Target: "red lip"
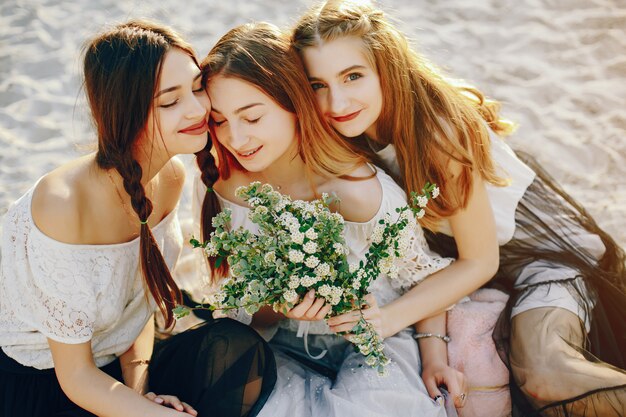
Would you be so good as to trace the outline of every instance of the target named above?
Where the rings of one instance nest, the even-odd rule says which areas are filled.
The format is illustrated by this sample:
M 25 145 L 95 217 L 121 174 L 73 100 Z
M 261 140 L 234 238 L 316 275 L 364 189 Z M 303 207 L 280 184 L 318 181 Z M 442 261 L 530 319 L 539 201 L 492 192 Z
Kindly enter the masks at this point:
M 208 130 L 208 124 L 207 122 L 204 118 L 201 122 L 197 123 L 179 131 L 181 133 L 193 135 L 199 135 L 207 132 Z
M 245 159 L 243 160 L 251 159 L 254 157 L 263 146 L 259 146 L 258 148 L 254 148 L 257 150 L 255 152 L 249 155 L 243 155 L 246 153 L 251 151 L 249 150 L 245 152 L 241 153 L 237 151 L 236 152 L 238 159 Z
M 359 115 L 362 110 L 360 110 L 355 112 L 344 116 L 332 117 L 332 119 L 338 122 L 344 122 L 349 121 L 355 118 Z

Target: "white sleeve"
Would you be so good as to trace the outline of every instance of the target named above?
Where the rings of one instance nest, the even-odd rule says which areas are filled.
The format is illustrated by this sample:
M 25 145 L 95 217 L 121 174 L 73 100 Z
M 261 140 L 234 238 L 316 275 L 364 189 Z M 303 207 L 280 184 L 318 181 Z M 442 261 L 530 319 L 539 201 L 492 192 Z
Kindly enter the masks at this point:
M 404 293 L 432 274 L 450 265 L 455 260 L 452 258 L 444 258 L 431 251 L 426 241 L 423 230 L 420 225 L 416 223 L 413 227 L 409 244 L 405 256 L 397 260 L 395 264 L 399 269 L 398 276 L 390 280 L 392 287 Z

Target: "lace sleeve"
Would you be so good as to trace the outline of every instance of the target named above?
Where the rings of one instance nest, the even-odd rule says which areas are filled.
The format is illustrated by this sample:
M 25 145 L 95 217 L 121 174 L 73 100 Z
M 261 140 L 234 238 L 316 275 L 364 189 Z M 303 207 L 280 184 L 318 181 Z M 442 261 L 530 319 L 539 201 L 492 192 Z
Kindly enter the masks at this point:
M 3 289 L 10 304 L 10 311 L 21 321 L 49 338 L 64 343 L 75 344 L 89 341 L 92 337 L 96 314 L 94 289 L 90 282 L 98 281 L 96 271 L 109 261 L 105 256 L 86 260 L 81 250 L 71 250 L 60 246 L 36 229 L 30 218 L 29 204 L 21 204 L 8 212 L 4 224 L 2 272 Z
M 422 229 L 419 224 L 415 224 L 406 255 L 403 258 L 396 261 L 396 265 L 399 269 L 398 277 L 390 280 L 392 287 L 404 293 L 426 278 L 430 275 L 450 265 L 455 260 L 452 258 L 443 258 L 431 251 L 427 243 Z

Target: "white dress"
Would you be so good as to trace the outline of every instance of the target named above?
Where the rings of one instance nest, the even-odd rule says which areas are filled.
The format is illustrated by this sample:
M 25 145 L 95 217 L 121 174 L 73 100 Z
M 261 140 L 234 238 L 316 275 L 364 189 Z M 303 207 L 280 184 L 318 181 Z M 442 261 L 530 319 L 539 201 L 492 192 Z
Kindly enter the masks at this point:
M 96 366 L 101 367 L 111 362 L 131 346 L 156 308 L 153 301 L 148 303 L 139 267 L 139 238 L 122 244 L 90 245 L 67 244 L 52 239 L 44 234 L 35 226 L 31 214 L 31 201 L 35 185 L 10 207 L 3 220 L 2 257 L 0 268 L 0 345 L 6 355 L 23 365 L 39 369 L 48 369 L 54 366 L 46 338 L 69 344 L 77 344 L 90 341 Z M 182 250 L 182 234 L 175 209 L 151 230 L 168 266 L 173 268 Z
M 504 256 L 508 242 L 523 243 L 528 246 L 533 246 L 538 250 L 562 250 L 558 243 L 553 242 L 550 236 L 557 236 L 575 246 L 594 264 L 605 252 L 604 244 L 598 235 L 588 232 L 574 221 L 566 219 L 561 207 L 569 207 L 568 203 L 554 193 L 544 194 L 543 182 L 529 166 L 523 162 L 501 138 L 489 130 L 491 142 L 491 157 L 495 164 L 498 176 L 509 180 L 509 186 L 500 187 L 486 183 L 486 190 L 492 207 L 501 256 L 500 267 L 513 277 L 514 286 L 517 290 L 530 289 L 523 298 L 512 307 L 511 317 L 532 309 L 542 307 L 558 307 L 566 309 L 578 315 L 585 324 L 588 332 L 590 328 L 589 306 L 593 306 L 583 281 L 579 280 L 567 285 L 558 285 L 559 280 L 564 283 L 580 273 L 574 268 L 547 260 L 542 260 L 542 255 L 537 255 L 536 260 L 527 264 L 522 268 L 507 270 L 508 265 Z M 400 173 L 394 145 L 388 145 L 376 153 L 392 172 Z M 453 236 L 448 220 L 444 219 L 440 222 L 438 231 L 449 236 Z M 530 214 L 521 212 L 517 209 L 522 201 L 528 201 Z M 547 206 L 551 206 L 549 210 L 543 210 L 542 203 Z M 534 226 L 524 228 L 520 224 Z M 548 285 L 557 281 L 556 285 Z
M 418 346 L 412 337 L 413 329 L 408 328 L 385 340 L 385 352 L 392 362 L 388 365 L 389 376 L 380 377 L 376 371 L 364 363 L 363 356 L 341 337 L 331 333 L 324 321 L 308 322 L 285 319 L 273 331 L 265 335 L 269 340 L 277 359 L 278 379 L 275 388 L 259 416 L 309 416 L 338 417 L 447 416 L 445 408 L 435 404 L 428 394 L 420 377 L 421 369 Z M 411 251 L 399 266 L 401 270 L 399 278 L 394 280 L 382 275 L 371 284 L 370 290 L 381 306 L 399 297 L 408 289 L 435 272 L 449 265 L 453 259 L 439 257 L 428 249 L 422 229 L 418 225 L 414 230 Z M 395 213 L 395 208 L 407 205 L 405 192 L 382 170 L 378 169 L 377 176 L 383 191 L 382 201 L 377 213 L 370 221 L 361 223 L 345 222 L 345 238 L 350 251 L 348 256 L 350 263 L 362 259 L 370 246 L 368 239 L 377 222 L 387 213 Z M 226 200 L 218 195 L 221 206 L 232 210 L 232 228 L 243 227 L 254 232 L 257 228 L 248 218 L 249 209 Z M 207 188 L 196 178 L 194 205 L 198 208 Z M 240 311 L 235 318 L 250 324 L 251 317 Z M 312 358 L 324 350 L 328 351 L 321 360 Z M 306 339 L 310 356 L 303 345 Z M 199 222 L 196 215 L 196 229 Z M 452 409 L 450 415 L 457 415 Z

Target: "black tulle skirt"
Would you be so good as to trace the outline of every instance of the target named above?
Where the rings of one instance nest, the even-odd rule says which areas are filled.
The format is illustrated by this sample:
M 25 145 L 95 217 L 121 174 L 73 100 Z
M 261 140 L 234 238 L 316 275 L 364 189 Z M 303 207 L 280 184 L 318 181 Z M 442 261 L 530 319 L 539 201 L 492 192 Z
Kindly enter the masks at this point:
M 599 228 L 591 216 L 556 184 L 529 155 L 517 153 L 538 175 L 527 190 L 516 210 L 516 229 L 512 240 L 500 248 L 500 266 L 497 274 L 487 286 L 506 291 L 511 297 L 497 324 L 493 336 L 503 361 L 508 365 L 512 375 L 511 386 L 514 416 L 626 416 L 626 278 L 624 252 L 609 235 Z M 445 256 L 458 256 L 454 240 L 443 234 L 427 232 L 427 240 L 432 249 Z M 557 392 L 562 397 L 550 402 L 534 401 L 529 392 Z M 512 317 L 516 310 L 543 298 L 545 308 L 535 308 Z M 570 311 L 551 308 L 551 303 L 560 308 L 564 298 L 569 299 Z M 530 388 L 533 376 L 541 375 L 541 384 Z M 598 371 L 602 378 L 591 377 Z M 550 295 L 562 294 L 560 300 Z
M 228 417 L 253 416 L 262 408 L 273 388 L 276 380 L 276 368 L 273 354 L 266 342 L 250 327 L 229 319 L 221 319 L 210 321 L 160 342 L 155 347 L 149 370 L 149 389 L 155 393 L 175 395 L 195 408 L 201 416 L 224 416 Z M 89 417 L 94 416 L 70 401 L 60 387 L 53 369 L 40 370 L 22 365 L 7 356 L 0 349 L 0 417 Z M 123 382 L 119 359 L 100 369 L 119 381 Z

